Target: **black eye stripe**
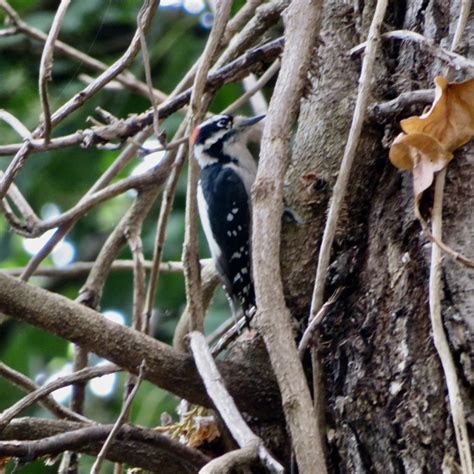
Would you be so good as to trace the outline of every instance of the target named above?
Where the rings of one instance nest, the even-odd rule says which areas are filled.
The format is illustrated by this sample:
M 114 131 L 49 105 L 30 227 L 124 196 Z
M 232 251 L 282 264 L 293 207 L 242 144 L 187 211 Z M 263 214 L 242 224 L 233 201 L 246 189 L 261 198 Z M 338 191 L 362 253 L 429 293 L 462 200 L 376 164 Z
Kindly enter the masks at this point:
M 225 130 L 231 129 L 233 121 L 233 118 L 230 116 L 225 116 L 206 124 L 202 124 L 200 128 L 199 133 L 194 143 L 199 144 L 205 143 L 207 139 L 208 139 L 218 132 Z

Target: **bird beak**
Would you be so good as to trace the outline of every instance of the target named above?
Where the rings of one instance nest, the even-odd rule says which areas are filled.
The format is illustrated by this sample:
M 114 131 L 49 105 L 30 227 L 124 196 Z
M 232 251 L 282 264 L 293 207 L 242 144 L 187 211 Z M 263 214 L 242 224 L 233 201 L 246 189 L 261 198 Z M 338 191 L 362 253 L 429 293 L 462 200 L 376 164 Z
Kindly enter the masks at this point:
M 236 128 L 241 129 L 241 130 L 246 129 L 251 126 L 257 123 L 266 117 L 265 116 L 264 114 L 262 115 L 258 115 L 253 117 L 247 118 L 239 118 L 237 119 L 235 124 Z

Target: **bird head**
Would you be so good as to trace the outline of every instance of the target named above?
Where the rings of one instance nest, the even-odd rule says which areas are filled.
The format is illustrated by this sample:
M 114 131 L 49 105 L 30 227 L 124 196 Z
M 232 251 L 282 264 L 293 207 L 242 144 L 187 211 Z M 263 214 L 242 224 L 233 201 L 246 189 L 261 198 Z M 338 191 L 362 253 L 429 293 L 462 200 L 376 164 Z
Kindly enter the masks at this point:
M 194 153 L 199 162 L 202 167 L 216 162 L 220 160 L 228 160 L 232 157 L 232 150 L 239 146 L 246 146 L 248 135 L 252 126 L 264 118 L 264 114 L 248 118 L 246 117 L 234 117 L 230 115 L 216 115 L 205 121 L 196 127 L 193 131 L 190 138 L 190 145 L 194 147 Z

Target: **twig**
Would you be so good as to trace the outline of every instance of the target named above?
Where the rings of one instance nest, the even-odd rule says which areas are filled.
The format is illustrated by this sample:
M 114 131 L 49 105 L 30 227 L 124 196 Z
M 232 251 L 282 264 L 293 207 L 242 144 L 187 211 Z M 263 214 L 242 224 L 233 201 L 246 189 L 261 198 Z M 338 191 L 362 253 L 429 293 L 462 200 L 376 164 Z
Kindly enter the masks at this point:
M 215 340 L 215 336 L 219 338 L 211 349 L 212 356 L 217 356 L 221 352 L 227 348 L 242 332 L 247 323 L 247 318 L 240 316 L 236 324 L 233 319 L 230 319 L 217 330 L 222 330 L 226 329 L 224 333 L 220 337 L 218 336 L 219 332 L 211 339 Z M 213 335 L 210 335 L 209 338 L 210 340 Z
M 91 84 L 75 95 L 52 115 L 51 120 L 51 126 L 55 126 L 76 110 L 103 88 L 107 84 L 130 65 L 140 50 L 140 33 L 136 31 L 129 46 L 123 55 Z M 151 23 L 153 17 L 157 9 L 158 0 L 145 0 L 139 13 L 143 20 L 142 26 L 144 31 L 147 31 Z
M 4 109 L 0 109 L 0 120 L 2 120 L 10 126 L 14 130 L 24 139 L 31 137 L 31 133 L 27 127 L 16 117 Z
M 201 281 L 202 297 L 203 311 L 206 312 L 213 297 L 217 287 L 221 281 L 217 273 L 212 259 L 209 259 L 203 266 L 203 259 L 200 266 L 201 270 Z M 189 303 L 188 301 L 180 317 L 173 336 L 173 347 L 178 350 L 183 352 L 187 350 L 187 343 L 186 336 L 191 330 L 191 316 Z
M 260 38 L 269 28 L 280 20 L 282 12 L 289 4 L 289 0 L 274 0 L 261 5 L 256 9 L 255 14 L 240 32 L 231 39 L 227 47 L 220 56 L 213 66 L 214 70 L 221 67 L 236 57 L 241 52 L 246 50 L 252 46 L 258 38 Z
M 21 214 L 26 224 L 26 228 L 30 228 L 40 224 L 40 220 L 20 191 L 13 182 L 9 187 L 7 195 L 17 209 Z M 0 178 L 3 178 L 4 174 L 3 171 L 0 171 Z M 22 226 L 25 232 L 26 232 L 25 226 Z
M 75 278 L 81 276 L 87 275 L 93 267 L 94 262 L 75 262 L 65 267 L 44 266 L 37 269 L 33 274 L 36 276 L 66 278 Z M 160 272 L 167 273 L 183 273 L 182 262 L 178 261 L 170 261 L 160 263 Z M 133 271 L 134 267 L 134 260 L 115 260 L 112 264 L 111 271 Z M 24 266 L 17 268 L 5 268 L 0 270 L 1 272 L 11 276 L 20 276 L 24 270 Z M 149 271 L 152 267 L 152 261 L 144 261 L 143 264 L 145 270 Z M 206 265 L 210 259 L 201 259 L 201 265 Z
M 235 472 L 234 470 L 240 467 L 248 466 L 258 460 L 258 443 L 253 443 L 248 446 L 228 452 L 214 459 L 204 466 L 199 472 L 199 474 L 220 474 L 224 473 Z
M 327 272 L 330 258 L 332 245 L 342 204 L 347 190 L 347 185 L 354 160 L 363 124 L 368 102 L 370 90 L 370 83 L 378 45 L 380 28 L 387 8 L 387 0 L 378 0 L 368 35 L 367 45 L 359 81 L 359 88 L 350 131 L 336 182 L 333 191 L 319 254 L 315 283 L 313 291 L 309 321 L 314 318 L 322 306 Z
M 43 221 L 31 230 L 30 237 L 35 237 L 41 235 L 48 230 L 55 228 L 76 220 L 98 205 L 107 200 L 125 192 L 130 189 L 141 189 L 155 183 L 160 183 L 167 175 L 172 164 L 170 158 L 165 158 L 148 173 L 142 175 L 130 176 L 116 183 L 110 185 L 82 199 L 72 208 L 58 216 L 47 221 Z
M 380 36 L 383 39 L 396 39 L 404 41 L 411 41 L 419 44 L 431 54 L 436 57 L 447 63 L 454 68 L 459 69 L 474 70 L 474 61 L 471 60 L 463 56 L 436 45 L 433 41 L 418 33 L 407 30 L 397 30 L 385 33 Z M 349 54 L 358 54 L 367 47 L 367 42 L 364 42 L 351 49 Z
M 280 61 L 278 58 L 265 72 L 244 94 L 226 108 L 222 113 L 224 114 L 228 114 L 232 113 L 248 101 L 255 93 L 259 91 L 270 81 L 272 77 L 276 74 L 280 67 Z
M 191 318 L 191 329 L 203 331 L 203 306 L 201 288 L 198 248 L 197 198 L 196 193 L 199 176 L 199 167 L 197 161 L 193 159 L 193 150 L 189 148 L 188 157 L 188 176 L 186 194 L 185 225 L 185 232 L 182 257 L 184 267 L 186 298 Z M 203 53 L 200 59 L 194 81 L 190 102 L 190 111 L 192 115 L 189 131 L 193 130 L 203 118 L 210 98 L 203 98 L 207 76 L 228 22 L 232 4 L 232 0 L 222 0 L 217 6 L 214 23 Z
M 254 17 L 256 9 L 263 3 L 267 0 L 247 0 L 246 2 L 228 23 L 223 37 L 223 42 L 227 43 L 235 36 L 242 26 Z
M 264 339 L 273 369 L 279 384 L 286 421 L 292 440 L 300 472 L 311 473 L 318 472 L 322 474 L 327 472 L 323 446 L 324 435 L 318 423 L 314 423 L 314 409 L 306 379 L 294 340 L 290 314 L 285 302 L 281 277 L 280 254 L 281 218 L 283 211 L 283 193 L 284 179 L 289 163 L 289 144 L 293 124 L 296 119 L 302 94 L 307 82 L 307 75 L 313 55 L 313 49 L 318 37 L 322 13 L 322 1 L 294 0 L 285 12 L 285 46 L 281 62 L 281 67 L 270 104 L 264 129 L 258 170 L 252 193 L 253 205 L 252 265 L 257 299 L 257 315 L 255 321 Z
M 449 346 L 448 340 L 443 325 L 441 306 L 441 250 L 446 250 L 438 244 L 442 241 L 442 220 L 443 198 L 447 169 L 445 168 L 436 175 L 432 215 L 432 236 L 436 246 L 432 244 L 429 287 L 429 296 L 430 316 L 433 333 L 433 341 L 442 365 L 448 390 L 449 401 L 461 466 L 462 474 L 469 474 L 474 472 L 471 454 L 469 438 L 460 387 L 454 362 Z M 452 51 L 457 48 L 462 38 L 471 6 L 471 0 L 461 2 L 461 9 L 453 40 L 451 46 Z M 418 211 L 418 204 L 417 200 L 414 208 Z M 474 261 L 471 266 L 474 268 Z
M 453 39 L 451 45 L 451 52 L 453 52 L 459 47 L 469 16 L 471 8 L 472 0 L 461 0 L 461 7 L 459 16 L 458 21 Z
M 466 257 L 462 254 L 456 251 L 446 244 L 438 237 L 430 231 L 429 227 L 426 221 L 423 217 L 420 211 L 419 207 L 419 203 L 417 200 L 415 203 L 415 215 L 419 222 L 422 228 L 424 235 L 433 243 L 437 246 L 450 257 L 457 262 L 469 268 L 474 268 L 474 260 L 470 259 Z
M 258 455 L 263 465 L 272 472 L 279 473 L 284 473 L 283 468 L 272 456 L 264 446 L 260 438 L 255 435 L 247 425 L 239 411 L 233 399 L 227 391 L 222 378 L 207 345 L 204 335 L 198 331 L 194 331 L 189 334 L 190 346 L 198 370 L 203 380 L 207 393 L 212 400 L 233 437 L 241 448 L 258 446 Z
M 71 0 L 61 0 L 57 10 L 44 47 L 40 63 L 39 78 L 39 94 L 43 112 L 43 126 L 42 135 L 45 141 L 49 143 L 51 131 L 51 114 L 48 96 L 48 91 L 47 82 L 52 80 L 53 55 L 54 53 L 54 45 L 58 37 L 62 22 Z
M 0 377 L 1 377 L 10 382 L 15 386 L 28 393 L 34 392 L 40 388 L 35 382 L 23 374 L 0 362 Z M 79 422 L 92 423 L 89 419 L 80 415 L 57 403 L 52 396 L 48 395 L 39 400 L 38 403 L 57 417 Z
M 375 117 L 382 116 L 387 116 L 394 115 L 402 111 L 406 107 L 414 104 L 425 103 L 429 103 L 433 102 L 435 95 L 433 89 L 428 89 L 424 90 L 418 90 L 401 93 L 398 97 L 387 102 L 379 103 L 369 107 L 368 114 Z
M 132 143 L 127 146 L 114 162 L 101 176 L 81 199 L 79 202 L 86 200 L 90 196 L 108 184 L 123 168 L 135 155 L 138 146 Z M 71 221 L 59 228 L 37 254 L 32 257 L 21 276 L 26 282 L 33 273 L 54 248 L 69 231 L 73 226 L 75 221 Z M 147 138 L 151 132 L 147 127 L 135 137 L 135 141 L 139 143 Z
M 85 369 L 56 379 L 40 387 L 36 390 L 30 393 L 3 412 L 0 416 L 0 432 L 3 431 L 10 421 L 22 411 L 34 403 L 58 389 L 78 382 L 79 381 L 86 381 L 96 377 L 100 377 L 109 374 L 122 370 L 121 368 L 111 364 Z
M 103 461 L 106 457 L 108 451 L 110 447 L 122 425 L 128 411 L 142 381 L 143 375 L 145 368 L 145 361 L 142 361 L 142 364 L 140 365 L 139 374 L 137 380 L 133 389 L 130 393 L 125 403 L 122 408 L 122 410 L 113 427 L 108 435 L 106 440 L 90 471 L 91 474 L 98 474 L 100 471 L 101 465 Z
M 160 210 L 155 236 L 152 265 L 146 294 L 143 319 L 147 326 L 150 319 L 154 304 L 159 276 L 161 269 L 161 261 L 166 234 L 168 220 L 173 206 L 175 194 L 179 176 L 183 165 L 187 150 L 187 146 L 182 146 L 177 152 L 171 172 L 162 195 Z M 180 138 L 186 127 L 186 119 L 180 126 L 176 134 Z
M 439 245 L 432 245 L 429 290 L 430 315 L 433 334 L 433 341 L 441 361 L 447 386 L 452 417 L 463 474 L 469 474 L 473 472 L 473 467 L 463 404 L 455 365 L 449 348 L 449 344 L 444 330 L 441 312 L 441 253 Z M 438 173 L 436 178 L 434 199 L 432 215 L 432 224 L 433 236 L 439 240 L 442 240 L 442 208 L 443 194 L 446 172 L 446 168 Z
M 146 37 L 144 29 L 146 25 L 144 15 L 145 12 L 140 12 L 137 18 L 137 30 L 139 34 L 140 40 L 140 44 L 143 58 L 143 62 L 145 74 L 146 82 L 149 92 L 149 98 L 151 102 L 153 111 L 153 126 L 155 134 L 157 139 L 160 139 L 161 134 L 159 128 L 159 119 L 158 106 L 156 98 L 154 94 L 153 84 L 149 57 L 147 45 L 146 41 Z
M 333 294 L 322 306 L 318 312 L 315 316 L 309 323 L 306 329 L 303 334 L 298 347 L 298 351 L 301 359 L 304 355 L 304 354 L 309 343 L 314 334 L 315 331 L 320 324 L 327 312 L 330 306 L 332 306 L 337 300 L 342 290 L 341 288 L 338 288 Z
M 30 461 L 43 456 L 53 456 L 69 450 L 95 455 L 100 451 L 99 447 L 113 428 L 112 424 L 107 425 L 85 426 L 79 423 L 31 418 L 24 418 L 13 421 L 9 427 L 2 433 L 1 437 L 11 439 L 15 441 L 0 441 L 0 457 L 11 456 Z M 208 457 L 199 451 L 171 439 L 167 436 L 150 429 L 146 429 L 130 425 L 122 425 L 107 455 L 111 461 L 122 462 L 155 472 L 170 474 L 183 472 L 184 468 L 196 471 L 210 461 Z M 27 435 L 29 439 L 22 441 Z M 31 437 L 40 438 L 31 440 Z
M 342 206 L 347 190 L 350 175 L 361 133 L 369 98 L 373 67 L 375 62 L 377 49 L 380 37 L 380 30 L 386 11 L 388 0 L 378 0 L 369 30 L 367 44 L 360 74 L 358 92 L 350 130 L 337 178 L 332 194 L 327 218 L 320 248 L 309 317 L 309 323 L 315 318 L 322 306 L 327 273 L 330 259 L 332 246 Z M 318 422 L 321 429 L 323 414 L 323 386 L 321 378 L 321 371 L 318 351 L 314 347 L 311 351 L 311 357 L 313 369 L 313 382 L 314 404 Z
M 139 115 L 122 120 L 115 124 L 78 131 L 69 135 L 54 139 L 47 143 L 42 139 L 32 139 L 28 142 L 32 153 L 40 152 L 74 146 L 83 146 L 87 147 L 116 140 L 125 140 L 141 131 L 153 123 L 153 112 L 149 110 Z M 261 46 L 255 47 L 225 66 L 209 74 L 206 83 L 206 90 L 214 90 L 226 84 L 239 81 L 251 72 L 259 70 L 262 62 L 274 60 L 281 52 L 283 44 L 283 38 L 278 38 Z M 160 117 L 164 119 L 187 104 L 190 98 L 192 89 L 190 88 L 162 104 L 158 109 Z M 0 155 L 10 155 L 18 152 L 24 144 L 13 144 L 0 146 Z
M 92 69 L 103 72 L 109 68 L 108 65 L 59 40 L 54 43 L 54 47 L 57 52 L 69 57 Z M 28 37 L 44 43 L 47 38 L 46 34 L 40 30 L 31 26 L 24 22 L 16 11 L 4 0 L 0 0 L 0 6 L 8 16 L 10 20 L 15 26 L 16 31 L 24 34 Z M 132 91 L 148 97 L 148 89 L 147 85 L 139 80 L 129 71 L 117 75 L 115 80 Z M 162 92 L 155 89 L 154 94 L 160 102 L 166 100 L 167 96 Z
M 10 186 L 19 170 L 21 169 L 29 155 L 32 150 L 31 140 L 28 137 L 24 142 L 18 149 L 14 157 L 3 174 L 2 178 L 0 182 L 0 201 L 4 198 L 8 191 Z

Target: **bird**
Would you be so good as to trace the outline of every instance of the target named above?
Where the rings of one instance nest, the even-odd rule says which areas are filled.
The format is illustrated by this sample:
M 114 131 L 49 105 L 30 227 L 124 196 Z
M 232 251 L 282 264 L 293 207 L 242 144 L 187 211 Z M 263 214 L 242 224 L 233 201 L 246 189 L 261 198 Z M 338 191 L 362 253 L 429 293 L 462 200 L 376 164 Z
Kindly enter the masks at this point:
M 241 306 L 245 319 L 245 323 L 248 328 L 256 307 L 251 265 L 251 201 L 250 192 L 257 173 L 257 164 L 247 146 L 248 137 L 253 126 L 266 116 L 262 115 L 248 118 L 235 118 L 231 115 L 215 115 L 197 126 L 191 134 L 190 143 L 200 167 L 200 175 L 197 188 L 197 197 L 200 219 L 217 272 L 223 284 L 233 316 L 237 320 L 237 308 Z

